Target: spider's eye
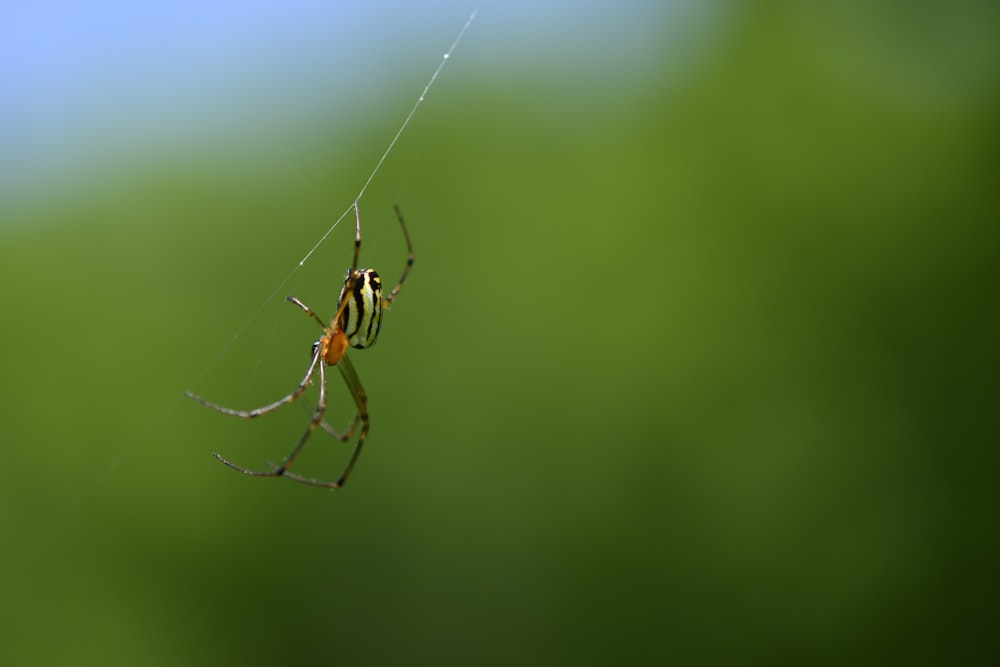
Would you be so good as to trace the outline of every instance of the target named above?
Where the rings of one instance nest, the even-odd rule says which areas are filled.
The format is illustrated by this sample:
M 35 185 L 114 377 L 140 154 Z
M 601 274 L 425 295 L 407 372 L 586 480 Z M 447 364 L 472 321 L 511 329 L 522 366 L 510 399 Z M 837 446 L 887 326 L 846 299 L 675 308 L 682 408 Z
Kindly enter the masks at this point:
M 311 351 L 311 356 L 315 356 L 319 347 L 320 343 L 321 342 L 317 341 L 312 344 Z

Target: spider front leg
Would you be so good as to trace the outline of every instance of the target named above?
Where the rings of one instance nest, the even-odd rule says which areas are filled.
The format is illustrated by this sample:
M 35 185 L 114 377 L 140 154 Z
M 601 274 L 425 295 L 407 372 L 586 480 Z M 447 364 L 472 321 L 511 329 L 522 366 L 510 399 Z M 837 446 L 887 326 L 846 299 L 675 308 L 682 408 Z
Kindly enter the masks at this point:
M 282 406 L 295 401 L 307 388 L 320 357 L 319 355 L 314 355 L 312 362 L 299 385 L 289 394 L 270 404 L 249 410 L 240 410 L 217 405 L 189 391 L 184 391 L 187 396 L 198 403 L 217 412 L 245 419 L 251 419 L 271 412 Z

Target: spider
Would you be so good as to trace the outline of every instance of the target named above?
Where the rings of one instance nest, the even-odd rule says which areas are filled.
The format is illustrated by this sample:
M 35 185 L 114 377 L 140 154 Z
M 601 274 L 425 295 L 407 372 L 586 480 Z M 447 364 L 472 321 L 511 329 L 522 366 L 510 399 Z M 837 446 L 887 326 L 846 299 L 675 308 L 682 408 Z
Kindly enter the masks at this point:
M 408 255 L 401 278 L 387 297 L 383 297 L 381 279 L 374 269 L 357 269 L 361 242 L 360 215 L 355 201 L 356 230 L 351 268 L 346 273 L 335 313 L 328 327 L 313 311 L 296 297 L 289 296 L 285 299 L 295 305 L 320 326 L 325 333 L 312 345 L 311 362 L 302 380 L 291 393 L 267 405 L 249 410 L 239 410 L 214 404 L 189 391 L 185 392 L 194 401 L 217 412 L 245 419 L 257 418 L 293 402 L 303 394 L 317 371 L 319 376 L 319 392 L 316 406 L 306 430 L 280 465 L 269 470 L 259 471 L 242 467 L 213 452 L 220 462 L 246 475 L 258 477 L 285 477 L 307 485 L 337 489 L 344 485 L 362 450 L 370 425 L 365 390 L 346 352 L 348 346 L 360 349 L 371 347 L 375 343 L 380 330 L 383 309 L 393 302 L 412 268 L 414 256 L 410 237 L 398 206 L 394 207 L 407 247 Z M 345 468 L 336 482 L 328 482 L 299 475 L 288 470 L 319 424 L 337 439 L 347 442 L 360 420 L 361 428 L 357 443 Z M 356 413 L 344 434 L 336 432 L 323 418 L 327 403 L 325 366 L 337 366 L 356 406 Z

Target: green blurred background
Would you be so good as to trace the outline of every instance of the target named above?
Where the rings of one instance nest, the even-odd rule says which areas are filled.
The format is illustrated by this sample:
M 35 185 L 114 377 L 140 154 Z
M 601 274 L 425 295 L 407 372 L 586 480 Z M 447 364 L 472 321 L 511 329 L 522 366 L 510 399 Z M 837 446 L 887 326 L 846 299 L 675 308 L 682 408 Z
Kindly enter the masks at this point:
M 329 318 L 351 253 L 352 226 L 342 223 L 299 271 L 297 263 L 352 201 L 470 10 L 457 3 L 352 9 L 297 3 L 288 13 L 263 4 L 210 16 L 195 4 L 139 10 L 108 3 L 44 19 L 7 8 L 3 71 L 10 93 L 3 137 L 0 243 L 0 432 L 4 454 L 0 509 L 0 664 L 729 664 L 986 663 L 997 650 L 997 441 L 1000 11 L 991 3 L 693 2 L 486 4 L 361 202 L 364 263 L 395 279 L 406 255 L 391 204 L 406 214 L 417 254 L 414 270 L 373 349 L 350 353 L 371 398 L 372 433 L 351 482 L 338 493 L 234 474 L 210 458 L 213 450 L 254 468 L 284 456 L 309 418 L 299 406 L 248 423 L 209 412 L 182 397 L 186 388 L 234 408 L 260 405 L 289 391 L 304 373 L 317 328 L 282 298 L 292 293 Z M 304 473 L 334 479 L 350 448 L 317 434 L 296 465 Z M 333 372 L 331 420 L 347 421 L 350 400 Z

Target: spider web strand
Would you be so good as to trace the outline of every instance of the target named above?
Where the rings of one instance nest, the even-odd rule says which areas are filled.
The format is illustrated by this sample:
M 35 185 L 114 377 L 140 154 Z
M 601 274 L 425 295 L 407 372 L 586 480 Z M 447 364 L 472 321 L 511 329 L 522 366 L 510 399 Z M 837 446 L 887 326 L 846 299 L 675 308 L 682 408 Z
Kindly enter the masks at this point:
M 293 273 L 303 266 L 312 255 L 326 240 L 333 231 L 359 201 L 403 133 L 422 102 L 467 30 L 475 19 L 478 10 L 474 10 L 450 47 L 443 55 L 440 62 L 391 141 L 350 206 L 343 212 L 319 240 L 299 262 Z

